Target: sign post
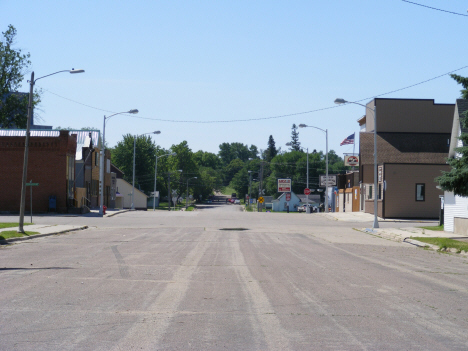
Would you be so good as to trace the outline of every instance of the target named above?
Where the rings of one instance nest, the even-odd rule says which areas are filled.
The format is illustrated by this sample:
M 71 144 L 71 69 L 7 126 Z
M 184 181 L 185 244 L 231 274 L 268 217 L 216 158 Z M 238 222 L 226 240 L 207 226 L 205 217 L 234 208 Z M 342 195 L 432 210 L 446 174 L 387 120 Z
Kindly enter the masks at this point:
M 30 182 L 31 183 L 26 183 L 26 186 L 30 186 L 30 220 L 32 224 L 32 187 L 35 186 L 39 186 L 39 183 L 32 183 L 32 179 Z

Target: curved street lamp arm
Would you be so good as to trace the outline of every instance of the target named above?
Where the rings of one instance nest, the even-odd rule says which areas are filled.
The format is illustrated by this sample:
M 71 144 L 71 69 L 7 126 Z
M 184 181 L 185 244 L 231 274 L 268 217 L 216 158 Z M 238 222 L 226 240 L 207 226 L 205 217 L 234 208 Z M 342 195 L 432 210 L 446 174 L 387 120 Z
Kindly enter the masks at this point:
M 49 76 L 64 72 L 77 73 L 84 73 L 84 70 L 76 70 L 76 72 L 72 72 L 75 70 L 71 69 L 73 70 L 63 70 L 52 73 L 35 79 L 34 82 L 34 83 L 38 80 Z

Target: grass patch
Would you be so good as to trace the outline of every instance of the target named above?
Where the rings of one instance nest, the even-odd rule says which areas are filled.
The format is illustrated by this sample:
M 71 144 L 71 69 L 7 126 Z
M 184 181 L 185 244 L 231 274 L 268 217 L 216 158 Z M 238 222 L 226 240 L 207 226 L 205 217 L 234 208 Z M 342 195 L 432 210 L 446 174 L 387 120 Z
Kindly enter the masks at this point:
M 420 228 L 429 230 L 438 231 L 444 231 L 444 225 L 439 225 L 441 226 L 428 226 L 418 227 Z
M 236 193 L 235 189 L 232 188 L 228 186 L 225 186 L 221 188 L 220 191 L 223 195 L 227 195 L 230 196 L 233 194 L 231 193 Z
M 33 235 L 37 234 L 41 234 L 38 232 L 36 232 L 26 231 L 25 234 L 21 233 L 16 232 L 18 231 L 12 230 L 10 231 L 4 231 L 0 232 L 0 240 L 5 240 L 11 238 L 21 237 Z
M 19 226 L 19 223 L 12 223 L 9 222 L 5 223 L 0 223 L 0 229 L 6 228 L 17 227 Z M 33 224 L 34 223 L 24 223 L 23 226 L 25 226 Z
M 440 251 L 441 250 L 446 250 L 450 248 L 455 248 L 459 254 L 461 251 L 468 252 L 468 243 L 447 238 L 437 238 L 415 237 L 411 237 L 411 239 L 413 239 L 426 243 L 438 246 Z
M 164 210 L 168 211 L 169 202 L 160 202 L 158 207 L 155 208 L 155 210 Z M 178 210 L 185 207 L 185 202 L 182 204 L 180 203 L 176 205 L 176 210 Z M 171 206 L 171 210 L 174 210 L 174 206 Z M 150 207 L 147 209 L 152 211 L 152 207 Z
M 195 207 L 195 206 L 192 205 L 190 206 L 185 210 L 188 211 L 194 211 Z

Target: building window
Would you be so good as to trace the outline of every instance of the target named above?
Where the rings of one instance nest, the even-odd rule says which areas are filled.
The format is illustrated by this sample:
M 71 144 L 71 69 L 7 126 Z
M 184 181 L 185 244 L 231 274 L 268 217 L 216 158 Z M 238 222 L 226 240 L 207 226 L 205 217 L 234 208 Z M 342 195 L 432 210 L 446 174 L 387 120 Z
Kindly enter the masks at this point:
M 371 185 L 368 186 L 369 191 L 368 196 L 368 200 L 372 200 L 373 196 L 373 186 Z
M 423 183 L 417 183 L 416 186 L 416 201 L 425 201 L 425 184 Z
M 381 200 L 382 198 L 382 185 L 380 182 L 378 185 L 378 199 Z

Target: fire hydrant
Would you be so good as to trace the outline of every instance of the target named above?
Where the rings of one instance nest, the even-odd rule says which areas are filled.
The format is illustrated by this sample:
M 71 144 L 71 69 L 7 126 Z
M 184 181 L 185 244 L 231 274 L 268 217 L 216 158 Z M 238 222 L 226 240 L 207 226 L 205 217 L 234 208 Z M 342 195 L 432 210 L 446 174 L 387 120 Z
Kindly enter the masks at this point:
M 105 216 L 107 208 L 104 204 L 103 206 L 103 213 Z

